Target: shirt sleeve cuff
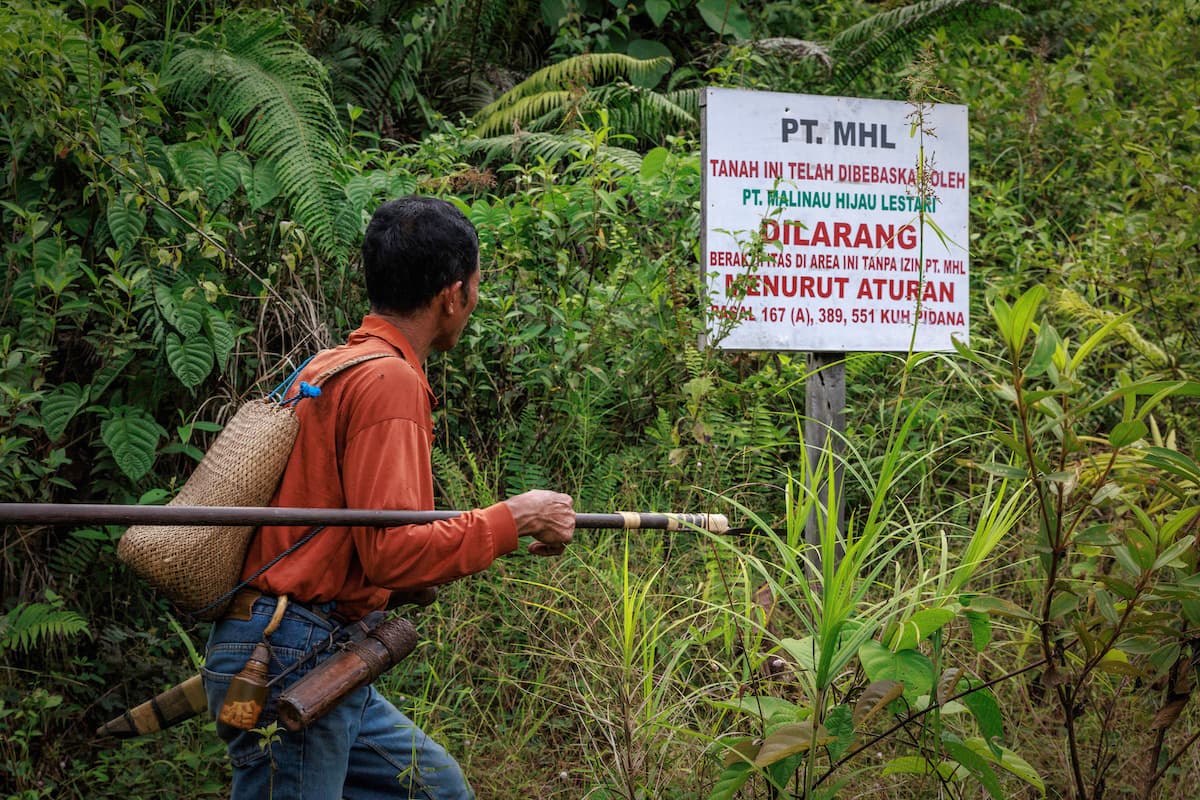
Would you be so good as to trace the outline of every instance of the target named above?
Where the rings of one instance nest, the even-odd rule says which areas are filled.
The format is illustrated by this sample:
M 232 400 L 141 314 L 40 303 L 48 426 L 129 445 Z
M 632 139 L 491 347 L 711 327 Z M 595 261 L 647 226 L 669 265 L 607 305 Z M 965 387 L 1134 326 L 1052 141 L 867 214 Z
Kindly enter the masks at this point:
M 519 541 L 514 518 L 506 503 L 500 502 L 485 509 L 481 512 L 487 523 L 488 529 L 492 531 L 496 558 L 518 549 Z

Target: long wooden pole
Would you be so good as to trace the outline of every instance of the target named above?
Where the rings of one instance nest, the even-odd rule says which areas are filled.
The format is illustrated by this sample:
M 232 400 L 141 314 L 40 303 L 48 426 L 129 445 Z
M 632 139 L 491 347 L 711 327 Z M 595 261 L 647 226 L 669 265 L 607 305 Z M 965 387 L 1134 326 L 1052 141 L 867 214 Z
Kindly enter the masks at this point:
M 205 525 L 228 526 L 261 525 L 323 525 L 388 527 L 402 525 L 426 524 L 459 516 L 465 512 L 455 510 L 429 511 L 305 508 L 190 506 L 157 506 L 90 504 L 0 503 L 0 523 L 9 524 L 80 525 Z M 646 529 L 681 530 L 693 526 L 715 533 L 726 533 L 729 520 L 722 514 L 617 512 L 613 513 L 577 513 L 575 527 L 579 529 Z

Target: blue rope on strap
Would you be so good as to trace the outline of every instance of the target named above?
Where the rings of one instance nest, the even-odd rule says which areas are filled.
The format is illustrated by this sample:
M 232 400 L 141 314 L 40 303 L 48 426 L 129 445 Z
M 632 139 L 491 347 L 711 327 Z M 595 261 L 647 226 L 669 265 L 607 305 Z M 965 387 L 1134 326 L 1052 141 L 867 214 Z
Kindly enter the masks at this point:
M 273 398 L 278 404 L 285 405 L 284 399 L 294 382 L 301 372 L 315 356 L 311 356 L 303 362 L 280 384 L 267 395 L 268 398 Z M 309 390 L 315 390 L 316 394 L 304 394 L 304 387 L 309 385 L 301 381 L 301 394 L 289 401 L 293 403 L 298 401 L 303 396 L 318 396 L 320 392 L 319 388 L 309 386 Z
M 301 380 L 298 390 L 298 394 L 287 400 L 280 402 L 279 405 L 283 407 L 297 404 L 302 399 L 310 397 L 319 397 L 321 394 L 321 389 Z

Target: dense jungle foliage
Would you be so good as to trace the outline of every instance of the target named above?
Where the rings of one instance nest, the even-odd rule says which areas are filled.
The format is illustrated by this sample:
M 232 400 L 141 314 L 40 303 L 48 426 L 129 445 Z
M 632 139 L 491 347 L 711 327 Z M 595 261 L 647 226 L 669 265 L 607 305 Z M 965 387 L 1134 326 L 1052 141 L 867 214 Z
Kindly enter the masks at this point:
M 0 9 L 0 259 L 0 501 L 163 503 L 173 494 L 234 410 L 356 326 L 366 309 L 356 250 L 366 219 L 381 200 L 417 191 L 453 199 L 480 229 L 482 298 L 461 346 L 428 364 L 440 405 L 435 470 L 443 507 L 479 506 L 534 486 L 571 492 L 578 508 L 724 511 L 749 532 L 730 537 L 582 532 L 562 560 L 502 559 L 491 572 L 443 588 L 438 602 L 414 616 L 424 641 L 380 686 L 461 760 L 481 798 L 1192 797 L 1200 777 L 1200 713 L 1193 702 L 1200 651 L 1197 286 L 1200 282 L 1200 3 L 1195 0 L 969 0 L 774 2 L 767 0 L 425 0 L 254 3 L 7 0 Z M 805 355 L 700 349 L 698 92 L 706 85 L 964 104 L 970 108 L 972 341 L 951 354 L 849 354 L 845 440 L 810 465 L 804 444 Z M 4 526 L 0 595 L 0 794 L 16 798 L 224 797 L 229 770 L 210 719 L 122 743 L 92 735 L 98 725 L 196 671 L 208 629 L 173 610 L 115 557 L 122 527 Z M 845 527 L 815 486 L 837 466 L 844 470 Z M 820 548 L 805 543 L 808 518 L 819 520 Z

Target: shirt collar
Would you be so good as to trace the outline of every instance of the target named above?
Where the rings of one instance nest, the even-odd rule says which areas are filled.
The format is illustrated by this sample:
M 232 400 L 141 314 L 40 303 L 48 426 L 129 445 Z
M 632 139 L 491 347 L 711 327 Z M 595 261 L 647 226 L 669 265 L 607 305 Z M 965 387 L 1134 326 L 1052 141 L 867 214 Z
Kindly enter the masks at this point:
M 372 339 L 381 340 L 399 353 L 414 370 L 429 398 L 432 407 L 437 407 L 437 400 L 429 384 L 421 362 L 404 334 L 392 324 L 377 316 L 369 314 L 364 317 L 360 327 L 351 333 L 347 341 L 348 346 L 360 346 Z

